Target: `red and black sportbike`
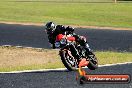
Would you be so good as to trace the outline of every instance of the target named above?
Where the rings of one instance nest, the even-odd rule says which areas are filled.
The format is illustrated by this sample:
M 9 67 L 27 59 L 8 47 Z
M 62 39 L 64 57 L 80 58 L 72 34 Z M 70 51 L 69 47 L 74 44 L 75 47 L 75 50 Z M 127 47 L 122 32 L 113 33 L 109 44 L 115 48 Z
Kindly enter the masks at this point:
M 76 42 L 74 37 L 72 35 L 68 34 L 68 36 L 65 32 L 65 35 L 61 34 L 57 35 L 56 40 L 55 47 L 61 48 L 60 49 L 59 54 L 63 63 L 66 68 L 70 71 L 76 70 L 76 69 L 80 67 L 78 66 L 80 61 L 82 58 L 86 58 L 87 61 L 89 61 L 89 63 L 87 67 L 91 70 L 95 70 L 98 66 L 98 61 L 95 55 L 92 51 L 87 49 L 83 46 L 82 46 L 77 42 Z M 79 57 L 76 55 L 79 54 Z

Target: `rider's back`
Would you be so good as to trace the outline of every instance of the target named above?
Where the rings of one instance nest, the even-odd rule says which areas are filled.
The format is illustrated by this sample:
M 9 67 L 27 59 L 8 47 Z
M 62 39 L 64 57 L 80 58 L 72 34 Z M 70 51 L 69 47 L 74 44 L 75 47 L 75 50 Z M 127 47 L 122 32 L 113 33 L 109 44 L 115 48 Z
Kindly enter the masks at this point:
M 63 33 L 67 30 L 66 29 L 63 25 L 57 25 L 55 31 L 54 32 L 54 36 L 57 36 L 59 34 L 65 34 Z

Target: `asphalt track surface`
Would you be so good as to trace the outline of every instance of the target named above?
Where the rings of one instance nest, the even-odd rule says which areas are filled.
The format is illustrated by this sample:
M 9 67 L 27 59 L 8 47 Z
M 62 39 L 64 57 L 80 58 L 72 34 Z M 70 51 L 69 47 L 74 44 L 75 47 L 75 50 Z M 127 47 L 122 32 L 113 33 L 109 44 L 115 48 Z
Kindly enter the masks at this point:
M 101 84 L 87 84 L 79 85 L 76 80 L 76 78 L 77 72 L 60 71 L 49 71 L 47 72 L 36 72 L 24 73 L 2 74 L 1 72 L 0 77 L 0 88 L 132 88 L 132 82 L 128 83 L 129 84 L 125 83 L 117 84 L 118 83 L 108 84 L 103 83 Z M 90 74 L 127 74 L 132 75 L 132 64 L 126 64 L 122 65 L 118 65 L 105 67 L 101 67 L 94 71 L 90 71 L 86 69 L 86 71 Z
M 10 24 L 2 24 L 1 22 L 0 27 L 0 45 L 6 45 L 23 46 L 27 47 L 44 48 L 50 48 L 48 43 L 47 36 L 45 32 L 43 27 L 41 26 L 26 25 Z M 85 29 L 79 28 L 74 31 L 78 34 L 86 37 L 89 44 L 92 50 L 93 49 L 94 51 L 98 50 L 102 50 L 107 51 L 107 50 L 118 51 L 125 51 L 132 52 L 132 31 L 126 30 L 113 30 L 89 29 Z
M 128 84 L 89 84 L 79 85 L 76 80 L 75 78 L 77 73 L 76 72 L 60 71 L 50 71 L 46 72 L 34 72 L 26 73 L 2 74 L 1 72 L 0 77 L 0 88 L 132 88 L 132 82 L 131 82 Z M 0 45 L 5 45 L 24 46 L 28 47 L 45 48 L 49 48 L 47 37 L 44 31 L 43 27 L 39 26 L 27 25 L 29 26 L 25 25 L 0 24 Z M 108 51 L 106 50 L 121 51 L 125 51 L 132 52 L 132 31 L 126 31 L 109 30 L 85 29 L 76 29 L 76 31 L 75 32 L 80 35 L 84 35 L 87 39 L 89 43 L 89 44 L 93 50 L 103 50 Z M 94 71 L 90 71 L 87 69 L 86 69 L 89 74 L 128 74 L 132 75 L 132 64 L 127 64 L 123 65 L 118 65 L 105 67 L 101 67 Z

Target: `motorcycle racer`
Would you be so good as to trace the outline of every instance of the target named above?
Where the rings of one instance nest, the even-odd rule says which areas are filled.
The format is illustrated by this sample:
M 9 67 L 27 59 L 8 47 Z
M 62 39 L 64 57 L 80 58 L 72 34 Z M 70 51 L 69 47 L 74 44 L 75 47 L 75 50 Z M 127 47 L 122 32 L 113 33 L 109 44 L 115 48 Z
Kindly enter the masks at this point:
M 64 25 L 55 25 L 55 23 L 51 22 L 47 22 L 45 26 L 46 31 L 48 36 L 49 43 L 50 43 L 52 48 L 55 49 L 56 48 L 55 45 L 56 40 L 55 42 L 56 39 L 56 36 L 59 34 L 64 34 L 66 32 L 69 34 L 73 35 L 74 38 L 75 36 L 75 40 L 81 44 L 79 45 L 85 46 L 85 49 L 86 47 L 89 51 L 90 49 L 85 37 L 83 36 L 78 35 L 74 33 L 74 28 L 69 26 L 65 27 Z
M 98 63 L 97 59 L 95 55 L 91 50 L 92 49 L 90 49 L 85 37 L 83 36 L 78 35 L 75 33 L 74 32 L 74 28 L 69 26 L 59 25 L 54 24 L 56 23 L 51 22 L 47 22 L 45 26 L 45 30 L 48 36 L 49 43 L 51 44 L 53 49 L 58 48 L 60 49 L 59 54 L 63 63 L 67 69 L 71 71 L 74 70 L 74 69 L 79 67 L 80 68 L 86 66 L 90 69 L 93 70 L 94 70 L 98 67 Z

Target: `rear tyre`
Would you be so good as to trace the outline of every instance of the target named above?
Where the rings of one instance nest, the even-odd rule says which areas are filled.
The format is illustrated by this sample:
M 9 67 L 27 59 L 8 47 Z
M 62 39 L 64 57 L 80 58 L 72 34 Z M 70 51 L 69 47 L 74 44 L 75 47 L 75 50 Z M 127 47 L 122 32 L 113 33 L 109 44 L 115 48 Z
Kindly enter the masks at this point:
M 91 70 L 94 70 L 98 68 L 98 61 L 95 55 L 96 54 L 91 53 L 89 56 L 89 63 L 87 67 Z

